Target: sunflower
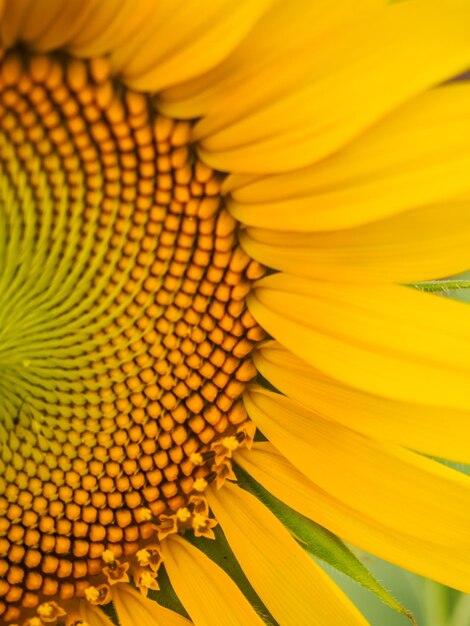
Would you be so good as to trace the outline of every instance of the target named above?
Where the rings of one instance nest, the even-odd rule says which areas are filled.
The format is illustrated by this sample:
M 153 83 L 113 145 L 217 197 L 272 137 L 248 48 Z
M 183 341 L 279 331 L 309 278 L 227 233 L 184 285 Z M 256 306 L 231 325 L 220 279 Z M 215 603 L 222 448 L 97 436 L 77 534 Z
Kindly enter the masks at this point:
M 452 275 L 469 267 L 470 85 L 450 80 L 470 67 L 470 5 L 465 1 L 291 0 L 7 0 L 0 4 L 0 614 L 4 624 L 109 626 L 116 617 L 122 626 L 262 626 L 360 626 L 365 620 L 299 543 L 279 509 L 315 522 L 345 540 L 411 570 L 466 592 L 470 591 L 470 479 L 433 458 L 469 463 L 470 314 L 465 306 L 405 285 Z

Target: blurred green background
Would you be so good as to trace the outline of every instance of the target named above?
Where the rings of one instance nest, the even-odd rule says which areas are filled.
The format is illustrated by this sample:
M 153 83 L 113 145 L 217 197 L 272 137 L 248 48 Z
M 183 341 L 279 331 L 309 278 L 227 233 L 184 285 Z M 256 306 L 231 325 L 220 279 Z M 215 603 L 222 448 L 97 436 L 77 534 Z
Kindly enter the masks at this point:
M 373 573 L 376 577 L 414 616 L 419 626 L 470 626 L 470 597 L 406 571 L 362 552 L 356 552 L 362 561 Z M 329 568 L 325 568 L 352 600 L 369 621 L 371 626 L 406 626 L 412 624 L 407 618 L 394 612 L 374 596 L 344 575 Z

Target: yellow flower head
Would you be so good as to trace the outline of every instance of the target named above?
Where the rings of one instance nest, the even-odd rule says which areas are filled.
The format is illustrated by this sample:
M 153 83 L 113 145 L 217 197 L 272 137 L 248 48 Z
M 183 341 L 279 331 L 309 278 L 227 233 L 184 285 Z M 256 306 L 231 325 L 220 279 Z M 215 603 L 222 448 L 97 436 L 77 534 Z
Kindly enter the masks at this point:
M 469 84 L 450 80 L 470 66 L 470 5 L 460 1 L 412 0 L 403 3 L 339 0 L 158 0 L 0 0 L 0 620 L 9 625 L 112 624 L 103 606 L 112 602 L 122 625 L 262 626 L 261 613 L 269 624 L 327 626 L 366 624 L 365 620 L 293 538 L 298 512 L 361 548 L 459 589 L 469 592 L 470 480 L 424 456 L 468 462 L 470 342 L 467 308 L 401 285 L 441 278 L 469 268 Z M 236 558 L 250 585 L 230 566 Z

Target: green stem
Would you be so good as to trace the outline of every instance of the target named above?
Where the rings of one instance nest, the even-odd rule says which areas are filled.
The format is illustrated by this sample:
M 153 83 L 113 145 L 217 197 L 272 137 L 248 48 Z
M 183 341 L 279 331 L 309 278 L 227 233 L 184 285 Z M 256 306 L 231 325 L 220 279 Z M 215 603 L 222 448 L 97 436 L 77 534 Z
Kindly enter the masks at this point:
M 448 612 L 448 601 L 446 588 L 441 585 L 430 580 L 424 580 L 424 595 L 423 593 L 424 604 L 425 622 L 426 626 L 444 626 L 447 624 Z
M 412 287 L 423 291 L 430 292 L 436 292 L 457 291 L 470 288 L 470 280 L 462 280 L 456 279 L 454 280 L 448 280 L 428 281 L 417 283 L 412 283 L 408 285 Z
M 464 595 L 462 594 L 459 598 L 454 609 L 451 620 L 447 626 L 468 626 L 470 623 L 470 595 Z

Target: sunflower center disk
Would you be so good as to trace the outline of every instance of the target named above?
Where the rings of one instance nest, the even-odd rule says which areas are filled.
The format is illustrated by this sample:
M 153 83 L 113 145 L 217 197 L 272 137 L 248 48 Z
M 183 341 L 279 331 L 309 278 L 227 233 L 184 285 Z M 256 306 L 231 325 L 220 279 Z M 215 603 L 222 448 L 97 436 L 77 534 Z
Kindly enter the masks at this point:
M 239 397 L 255 370 L 248 356 L 254 343 L 263 336 L 245 307 L 245 297 L 262 270 L 238 247 L 233 219 L 224 209 L 220 194 L 220 177 L 197 160 L 189 144 L 191 125 L 157 115 L 151 98 L 128 90 L 111 79 L 105 59 L 86 62 L 49 56 L 28 56 L 21 53 L 4 56 L 0 70 L 0 612 L 7 623 L 27 616 L 58 611 L 51 599 L 65 600 L 85 596 L 99 602 L 101 584 L 135 570 L 149 586 L 159 561 L 152 546 L 167 534 L 192 528 L 197 534 L 212 533 L 203 491 L 209 481 L 228 474 L 231 451 L 253 435 Z

